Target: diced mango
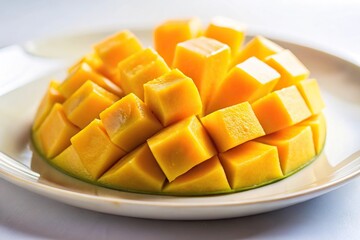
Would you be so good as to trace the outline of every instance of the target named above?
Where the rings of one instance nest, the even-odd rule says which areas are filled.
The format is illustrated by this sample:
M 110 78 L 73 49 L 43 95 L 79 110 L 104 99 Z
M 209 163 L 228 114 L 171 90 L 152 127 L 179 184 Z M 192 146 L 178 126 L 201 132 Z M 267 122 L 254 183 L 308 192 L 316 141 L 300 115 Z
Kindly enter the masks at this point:
M 111 36 L 99 43 L 94 46 L 95 51 L 106 65 L 110 68 L 116 68 L 118 63 L 133 54 L 137 52 L 142 50 L 141 44 L 134 34 L 127 30 L 125 30 Z
M 122 89 L 108 79 L 95 72 L 87 63 L 81 63 L 65 80 L 59 87 L 59 91 L 67 98 L 68 98 L 81 86 L 87 81 L 90 80 L 95 83 L 101 87 L 118 96 L 121 97 L 124 95 Z
M 283 177 L 283 174 L 280 165 L 277 148 L 276 147 L 256 142 L 250 141 L 219 155 L 219 157 L 227 175 L 230 185 L 234 189 L 239 189 L 252 187 L 256 185 L 262 185 Z
M 215 143 L 217 148 L 220 152 L 224 152 L 231 148 L 248 141 L 264 135 L 265 133 L 261 126 L 252 109 L 250 104 L 248 102 L 244 102 L 239 104 L 216 111 L 202 118 L 201 117 L 201 121 Z
M 245 26 L 237 21 L 228 18 L 222 17 L 217 17 L 212 19 L 210 23 L 205 32 L 205 36 L 209 38 L 215 39 L 229 46 L 231 50 L 232 58 L 238 54 L 241 47 L 244 41 L 245 37 Z
M 118 100 L 118 97 L 109 92 L 97 85 L 91 81 L 87 81 L 69 98 L 63 103 L 65 113 L 70 121 L 77 126 L 83 128 L 91 122 L 95 118 L 97 118 L 102 111 L 113 104 L 114 102 Z
M 281 167 L 283 174 L 286 175 L 290 174 L 298 169 L 303 166 L 315 157 L 315 150 L 312 133 L 310 126 L 293 126 L 263 137 L 256 140 L 256 141 L 274 146 L 276 146 L 278 150 Z
M 196 86 L 193 81 L 178 70 L 178 69 L 174 69 L 158 78 L 149 82 L 144 85 L 145 102 L 164 126 L 171 124 L 188 117 L 202 113 L 202 106 L 201 99 Z
M 293 85 L 297 83 L 302 80 L 306 79 L 309 75 L 309 71 L 292 52 L 288 50 L 285 50 L 270 56 L 265 60 L 266 63 L 280 73 L 281 77 L 274 89 L 276 90 Z
M 203 110 L 205 110 L 212 93 L 216 88 L 218 84 L 225 76 L 229 66 L 231 56 L 230 52 L 230 48 L 226 45 L 216 40 L 204 37 L 200 37 L 195 39 L 189 40 L 178 44 L 176 48 L 173 67 L 179 69 L 187 76 L 193 79 L 199 91 L 203 105 Z
M 123 61 L 119 63 L 118 68 L 119 73 L 119 77 L 116 82 L 122 87 L 126 94 L 133 93 L 137 95 L 140 99 L 144 100 L 144 94 L 143 85 L 147 82 L 152 80 L 170 71 L 170 69 L 162 58 L 151 48 L 147 48 L 133 55 Z
M 72 145 L 71 145 L 63 151 L 58 155 L 52 159 L 51 158 L 51 163 L 70 174 L 78 178 L 84 179 L 85 180 L 94 181 L 95 179 L 86 169 L 83 164 L 78 154 Z
M 272 91 L 280 77 L 279 73 L 277 72 L 266 64 L 255 57 L 252 57 L 237 65 L 229 72 L 224 80 L 220 82 L 212 97 L 208 107 L 207 112 L 210 113 L 216 110 L 246 101 L 252 102 L 264 96 Z
M 162 188 L 165 181 L 165 176 L 161 170 L 158 164 L 154 158 L 147 144 L 145 143 L 131 152 L 125 156 L 120 160 L 98 180 L 102 184 L 115 188 L 141 192 L 160 192 Z
M 215 156 L 210 159 L 198 165 L 191 169 L 187 172 L 168 184 L 164 186 L 163 192 L 168 193 L 172 193 L 188 195 L 200 195 L 217 192 L 215 193 L 227 192 L 231 190 L 226 176 L 223 168 L 217 156 Z
M 33 134 L 35 144 L 45 157 L 49 159 L 57 155 L 70 145 L 70 138 L 77 133 L 80 129 L 71 123 L 67 118 L 64 112 L 62 105 L 56 102 L 52 109 L 38 129 Z
M 210 158 L 216 154 L 216 151 L 204 128 L 196 117 L 192 116 L 169 126 L 148 140 L 148 144 L 156 160 L 169 181 L 170 183 L 172 181 L 189 170 L 193 167 Z
M 162 129 L 162 125 L 155 117 L 147 106 L 134 94 L 129 94 L 121 99 L 110 107 L 101 113 L 100 117 L 109 136 L 112 141 L 121 148 L 128 152 L 129 152 L 139 145 L 145 142 L 150 137 L 161 129 Z
M 320 154 L 323 149 L 325 143 L 326 135 L 326 121 L 324 116 L 321 112 L 320 114 L 310 117 L 312 118 L 307 119 L 299 124 L 299 125 L 304 126 L 309 126 L 311 127 L 314 143 L 316 154 Z
M 308 79 L 306 80 L 300 81 L 297 85 L 297 87 L 299 91 L 303 97 L 313 115 L 321 113 L 322 109 L 326 106 L 321 96 L 320 90 L 318 85 L 316 79 Z
M 38 129 L 44 120 L 51 110 L 54 104 L 57 103 L 61 103 L 65 101 L 65 99 L 63 95 L 58 91 L 59 83 L 55 81 L 51 81 L 48 88 L 46 93 L 42 99 L 36 113 L 34 121 L 32 128 L 34 130 Z
M 186 19 L 170 20 L 166 21 L 155 28 L 154 33 L 154 45 L 156 50 L 164 59 L 169 66 L 171 66 L 173 61 L 176 45 L 181 42 L 201 36 L 202 31 L 201 20 L 195 17 L 194 18 Z
M 254 56 L 263 61 L 265 60 L 265 58 L 269 56 L 279 52 L 283 50 L 283 48 L 278 45 L 270 40 L 264 37 L 260 36 L 256 36 L 248 42 L 245 46 L 234 59 L 232 66 L 234 66 L 244 61 L 249 58 Z
M 94 179 L 96 179 L 99 177 L 115 163 L 119 159 L 127 153 L 112 143 L 103 126 L 101 121 L 98 119 L 94 119 L 91 123 L 74 136 L 71 139 L 71 143 L 81 160 L 85 168 Z
M 304 100 L 298 90 L 295 86 L 291 86 L 271 93 L 253 103 L 252 107 L 261 125 L 267 134 L 271 133 L 296 124 L 307 118 L 311 116 L 311 113 L 306 104 Z

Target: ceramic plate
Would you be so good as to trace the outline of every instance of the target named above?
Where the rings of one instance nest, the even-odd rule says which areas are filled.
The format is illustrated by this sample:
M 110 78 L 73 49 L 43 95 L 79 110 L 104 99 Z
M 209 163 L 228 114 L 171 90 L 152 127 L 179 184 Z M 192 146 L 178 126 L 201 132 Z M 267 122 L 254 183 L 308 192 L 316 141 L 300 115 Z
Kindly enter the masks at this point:
M 327 106 L 325 110 L 328 126 L 328 135 L 324 152 L 311 164 L 291 177 L 270 185 L 256 189 L 232 194 L 200 197 L 179 197 L 138 194 L 116 191 L 84 183 L 57 171 L 32 151 L 29 136 L 33 117 L 40 100 L 44 93 L 50 79 L 63 79 L 66 73 L 66 67 L 83 53 L 90 51 L 90 44 L 104 37 L 109 32 L 97 32 L 90 34 L 81 34 L 32 42 L 23 47 L 11 46 L 0 50 L 0 177 L 29 190 L 59 201 L 75 206 L 101 212 L 126 216 L 160 219 L 214 219 L 244 216 L 275 210 L 308 200 L 335 189 L 360 175 L 360 78 L 360 67 L 344 59 L 323 51 L 286 41 L 277 41 L 280 45 L 293 51 L 311 71 L 313 77 L 318 79 Z M 133 30 L 147 46 L 151 43 L 151 31 Z

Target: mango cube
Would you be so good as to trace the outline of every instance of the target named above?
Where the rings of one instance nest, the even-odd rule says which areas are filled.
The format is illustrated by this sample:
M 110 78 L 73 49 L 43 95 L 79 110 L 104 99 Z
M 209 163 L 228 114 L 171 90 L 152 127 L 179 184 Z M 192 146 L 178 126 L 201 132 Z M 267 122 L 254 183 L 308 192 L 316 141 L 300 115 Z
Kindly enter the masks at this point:
M 306 164 L 313 158 L 315 157 L 315 150 L 312 133 L 310 126 L 294 126 L 263 137 L 256 140 L 256 141 L 277 147 L 282 171 L 284 175 L 290 174 Z
M 134 150 L 125 156 L 121 159 L 97 181 L 101 183 L 110 187 L 140 192 L 160 192 L 164 183 L 166 178 L 164 174 L 161 170 L 158 164 L 154 158 L 147 144 L 145 143 Z
M 144 94 L 143 85 L 147 82 L 152 80 L 170 71 L 169 67 L 167 65 L 163 59 L 151 48 L 147 48 L 135 54 L 134 54 L 123 61 L 118 65 L 119 77 L 117 80 L 117 84 L 119 84 L 124 90 L 126 94 L 133 93 L 137 95 L 140 99 L 144 100 Z
M 295 86 L 291 86 L 271 93 L 253 103 L 252 107 L 261 125 L 267 134 L 271 133 L 296 124 L 307 118 L 311 116 L 311 113 L 304 100 L 299 92 Z
M 36 113 L 34 121 L 32 128 L 34 130 L 38 129 L 44 120 L 51 110 L 54 104 L 57 103 L 61 103 L 65 101 L 65 99 L 63 95 L 58 91 L 59 83 L 55 81 L 51 81 L 48 88 L 46 93 L 42 99 Z
M 280 73 L 281 77 L 274 89 L 276 90 L 293 85 L 297 83 L 302 80 L 306 79 L 309 75 L 309 71 L 292 52 L 288 50 L 285 50 L 273 55 L 267 57 L 265 62 L 270 66 Z
M 99 177 L 115 163 L 119 159 L 127 153 L 112 143 L 103 126 L 99 119 L 95 119 L 87 126 L 74 136 L 71 140 L 72 145 L 80 158 L 86 170 L 90 173 L 92 177 L 96 179 Z
M 145 102 L 164 126 L 171 124 L 188 117 L 202 113 L 202 106 L 201 99 L 196 86 L 193 81 L 178 70 L 174 69 L 158 78 L 149 82 L 144 85 L 145 98 Z
M 142 50 L 141 44 L 134 34 L 127 30 L 125 30 L 111 36 L 99 43 L 94 46 L 95 51 L 105 64 L 110 68 L 116 68 L 118 63 L 126 58 L 131 55 L 137 52 Z
M 171 66 L 173 61 L 176 45 L 181 42 L 198 37 L 202 34 L 202 28 L 200 19 L 194 17 L 194 18 L 187 19 L 169 20 L 156 27 L 154 31 L 154 45 L 156 50 L 164 59 L 169 66 Z
M 319 114 L 311 117 L 300 123 L 299 125 L 304 126 L 310 126 L 312 131 L 313 138 L 316 154 L 320 154 L 324 146 L 326 137 L 326 123 L 325 116 L 321 113 Z
M 245 26 L 237 21 L 228 18 L 222 17 L 217 17 L 212 19 L 210 23 L 205 32 L 205 37 L 211 38 L 219 41 L 229 46 L 231 50 L 232 57 L 237 55 L 244 41 L 245 37 Z
M 264 135 L 265 133 L 261 126 L 252 109 L 250 104 L 248 102 L 244 102 L 239 104 L 216 111 L 202 118 L 201 117 L 201 121 L 215 143 L 217 148 L 220 152 L 224 152 L 231 148 L 248 141 Z
M 189 170 L 193 167 L 210 158 L 216 154 L 216 151 L 204 128 L 196 117 L 192 116 L 167 127 L 147 141 L 152 153 L 170 183 L 172 181 Z
M 263 61 L 269 56 L 279 52 L 283 50 L 283 48 L 278 45 L 270 40 L 264 37 L 260 36 L 255 36 L 254 38 L 250 40 L 234 59 L 232 66 L 234 66 L 242 62 L 251 57 L 256 57 L 262 61 Z
M 50 159 L 57 155 L 70 145 L 70 138 L 77 133 L 80 129 L 71 123 L 67 118 L 64 112 L 62 105 L 56 102 L 52 109 L 38 129 L 34 133 L 34 140 L 40 150 L 46 158 Z
M 252 141 L 250 141 L 219 155 L 219 157 L 227 175 L 231 188 L 234 189 L 249 188 L 256 185 L 266 184 L 267 183 L 283 177 L 278 155 L 278 152 L 276 147 Z
M 321 113 L 322 109 L 326 106 L 321 96 L 320 90 L 318 85 L 316 79 L 308 79 L 306 80 L 300 81 L 297 85 L 297 87 L 299 91 L 303 97 L 313 115 Z
M 218 82 L 224 78 L 229 67 L 230 59 L 231 58 L 230 49 L 227 45 L 216 40 L 204 37 L 200 37 L 198 38 L 189 40 L 178 44 L 176 48 L 173 67 L 179 69 L 187 76 L 193 79 L 199 91 L 202 101 L 204 110 L 205 110 L 212 93 L 216 89 Z
M 219 109 L 246 101 L 252 102 L 266 95 L 273 90 L 280 77 L 279 73 L 277 72 L 266 64 L 255 57 L 251 57 L 233 68 L 228 74 L 224 80 L 220 82 L 209 104 L 207 111 L 209 113 Z
M 147 106 L 134 94 L 129 94 L 121 99 L 110 107 L 101 113 L 100 117 L 111 140 L 118 146 L 128 152 L 129 152 L 139 145 L 145 142 L 150 137 L 161 129 L 162 129 L 162 125 L 155 117 Z
M 112 94 L 91 81 L 87 81 L 69 98 L 63 103 L 65 113 L 70 121 L 78 127 L 83 128 L 91 122 L 95 118 L 97 118 L 102 111 L 113 104 L 114 102 L 118 100 L 117 96 Z
M 81 86 L 87 81 L 90 80 L 101 87 L 118 96 L 121 97 L 124 95 L 122 89 L 108 79 L 97 73 L 86 63 L 82 63 L 74 69 L 60 86 L 59 89 L 62 95 L 68 98 Z
M 187 172 L 168 184 L 166 184 L 163 190 L 166 193 L 172 193 L 188 195 L 193 195 L 204 194 L 212 192 L 220 193 L 223 192 L 227 192 L 231 190 L 226 176 L 223 168 L 217 156 L 215 156 L 210 159 L 194 167 Z

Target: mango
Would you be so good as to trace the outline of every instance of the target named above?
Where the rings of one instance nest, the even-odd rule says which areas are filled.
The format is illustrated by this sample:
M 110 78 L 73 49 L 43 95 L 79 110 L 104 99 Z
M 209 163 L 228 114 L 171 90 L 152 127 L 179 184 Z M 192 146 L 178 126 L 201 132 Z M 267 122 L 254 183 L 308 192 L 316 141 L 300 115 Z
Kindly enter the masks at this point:
M 257 185 L 261 185 L 278 179 L 282 178 L 283 176 L 278 155 L 278 152 L 276 147 L 252 141 L 250 141 L 218 155 L 224 168 L 232 189 L 243 189 L 252 187 Z
M 165 62 L 162 57 L 157 54 L 152 48 L 147 48 L 137 53 L 132 55 L 123 61 L 119 63 L 118 68 L 119 75 L 116 83 L 123 88 L 126 94 L 132 93 L 136 94 L 142 101 L 144 98 L 144 94 L 143 85 L 147 82 L 152 80 L 170 71 L 170 69 Z
M 312 131 L 313 138 L 315 149 L 317 155 L 321 153 L 321 152 L 324 147 L 326 136 L 326 122 L 325 117 L 323 113 L 321 113 L 311 117 L 300 123 L 299 124 L 299 125 L 304 126 L 310 126 Z
M 184 174 L 177 178 L 173 181 L 165 185 L 163 192 L 168 193 L 172 193 L 184 195 L 197 195 L 207 193 L 211 193 L 215 192 L 217 193 L 228 192 L 231 190 L 226 176 L 223 168 L 217 156 L 215 156 L 210 159 L 194 167 Z
M 105 64 L 110 68 L 116 68 L 119 62 L 123 60 L 133 54 L 137 52 L 142 50 L 142 46 L 140 42 L 133 33 L 128 30 L 124 30 L 109 37 L 94 46 L 95 51 Z
M 168 20 L 164 22 L 155 28 L 153 33 L 155 50 L 162 56 L 167 64 L 171 66 L 173 61 L 176 45 L 181 42 L 198 37 L 202 34 L 202 26 L 201 22 L 199 18 L 194 17 L 189 19 L 178 19 Z
M 248 102 L 244 102 L 239 104 L 216 111 L 202 118 L 201 117 L 201 121 L 215 143 L 217 148 L 219 152 L 224 152 L 238 145 L 261 136 L 265 135 L 265 133 L 254 113 L 251 106 Z
M 204 128 L 195 116 L 191 116 L 174 124 L 167 127 L 154 136 L 147 140 L 149 147 L 160 167 L 166 176 L 169 182 L 173 182 L 172 181 L 192 168 L 210 158 L 216 154 L 216 150 L 211 141 Z
M 271 93 L 253 103 L 252 107 L 261 125 L 267 134 L 269 134 L 285 128 L 296 124 L 311 116 L 311 113 L 304 100 L 298 90 L 295 86 L 291 86 Z
M 300 81 L 296 86 L 307 104 L 308 107 L 313 115 L 315 115 L 321 113 L 321 112 L 325 106 L 325 104 L 321 96 L 320 90 L 317 82 L 316 79 L 308 79 L 306 80 Z
M 291 51 L 287 50 L 284 50 L 276 54 L 272 55 L 265 59 L 265 62 L 270 66 L 280 73 L 281 77 L 274 89 L 276 90 L 293 85 L 297 83 L 302 80 L 306 79 L 309 75 L 309 71 Z
M 192 80 L 177 69 L 174 69 L 158 78 L 147 83 L 144 86 L 145 104 L 154 112 L 155 116 L 159 119 L 163 126 L 167 126 L 180 120 L 188 117 L 202 113 L 202 106 L 201 99 L 195 84 Z
M 102 88 L 91 81 L 87 81 L 69 98 L 65 101 L 63 105 L 65 114 L 72 123 L 80 128 L 83 128 L 90 123 L 93 119 L 98 117 L 101 112 L 108 107 L 118 100 L 118 97 Z
M 216 88 L 218 84 L 225 76 L 230 63 L 231 54 L 228 46 L 216 40 L 204 37 L 200 37 L 198 38 L 192 39 L 178 44 L 175 51 L 175 55 L 173 64 L 173 68 L 177 68 L 194 81 L 197 87 L 201 97 L 204 109 L 206 109 L 207 105 L 212 93 Z
M 65 99 L 64 97 L 58 90 L 60 83 L 56 81 L 51 81 L 48 88 L 46 93 L 42 99 L 36 113 L 33 125 L 32 127 L 33 131 L 37 130 L 51 110 L 55 103 L 63 103 Z
M 236 104 L 247 101 L 252 102 L 266 95 L 272 91 L 280 77 L 279 73 L 277 72 L 266 64 L 255 57 L 251 57 L 230 70 L 225 79 L 220 82 L 217 88 L 214 92 L 208 107 L 207 109 L 207 113 Z
M 45 157 L 49 159 L 57 155 L 70 145 L 70 138 L 80 131 L 80 129 L 71 123 L 67 118 L 64 112 L 62 105 L 58 103 L 55 103 L 50 112 L 37 130 L 33 134 L 34 141 L 36 146 Z
M 315 157 L 315 150 L 312 133 L 310 126 L 294 126 L 263 137 L 255 140 L 259 142 L 277 147 L 282 171 L 284 175 L 288 175 L 297 170 L 303 166 Z
M 161 190 L 165 181 L 165 175 L 161 170 L 158 164 L 154 158 L 146 142 L 122 158 L 109 170 L 97 181 L 104 185 L 110 186 L 114 188 L 123 189 L 132 191 L 143 192 L 161 192 Z
M 100 118 L 106 131 L 110 137 L 111 141 L 121 148 L 128 152 L 129 152 L 144 142 L 150 137 L 163 128 L 161 124 L 152 113 L 148 107 L 136 95 L 131 93 L 118 101 L 100 114 Z
M 232 57 L 234 57 L 238 54 L 243 43 L 245 38 L 245 29 L 246 29 L 244 25 L 234 20 L 228 18 L 222 17 L 217 17 L 212 19 L 207 28 L 205 32 L 204 36 L 210 38 L 217 40 L 229 46 L 231 50 Z

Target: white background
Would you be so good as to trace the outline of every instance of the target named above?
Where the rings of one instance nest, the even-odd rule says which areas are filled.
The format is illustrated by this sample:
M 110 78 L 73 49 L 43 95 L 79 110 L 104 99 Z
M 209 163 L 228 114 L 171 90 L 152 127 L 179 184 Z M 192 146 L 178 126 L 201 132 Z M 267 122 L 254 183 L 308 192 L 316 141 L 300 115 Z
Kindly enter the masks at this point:
M 15 44 L 20 44 L 28 40 L 37 39 L 51 35 L 59 35 L 79 31 L 103 29 L 101 28 L 152 26 L 167 18 L 190 16 L 199 16 L 205 21 L 216 15 L 231 17 L 246 23 L 251 31 L 260 31 L 274 35 L 285 36 L 298 42 L 303 42 L 335 51 L 352 58 L 355 62 L 360 63 L 360 2 L 347 0 L 337 1 L 333 0 L 323 1 L 308 0 L 298 1 L 185 1 L 139 1 L 135 0 L 127 1 L 53 1 L 37 0 L 31 1 L 21 0 L 0 0 L 0 47 Z M 237 239 L 245 238 L 264 239 L 360 239 L 360 182 L 358 178 L 342 188 L 310 201 L 270 213 L 235 219 L 211 221 L 167 221 L 147 220 L 108 215 L 72 207 L 40 196 L 0 179 L 0 239 L 30 239 L 34 238 L 61 239 Z

